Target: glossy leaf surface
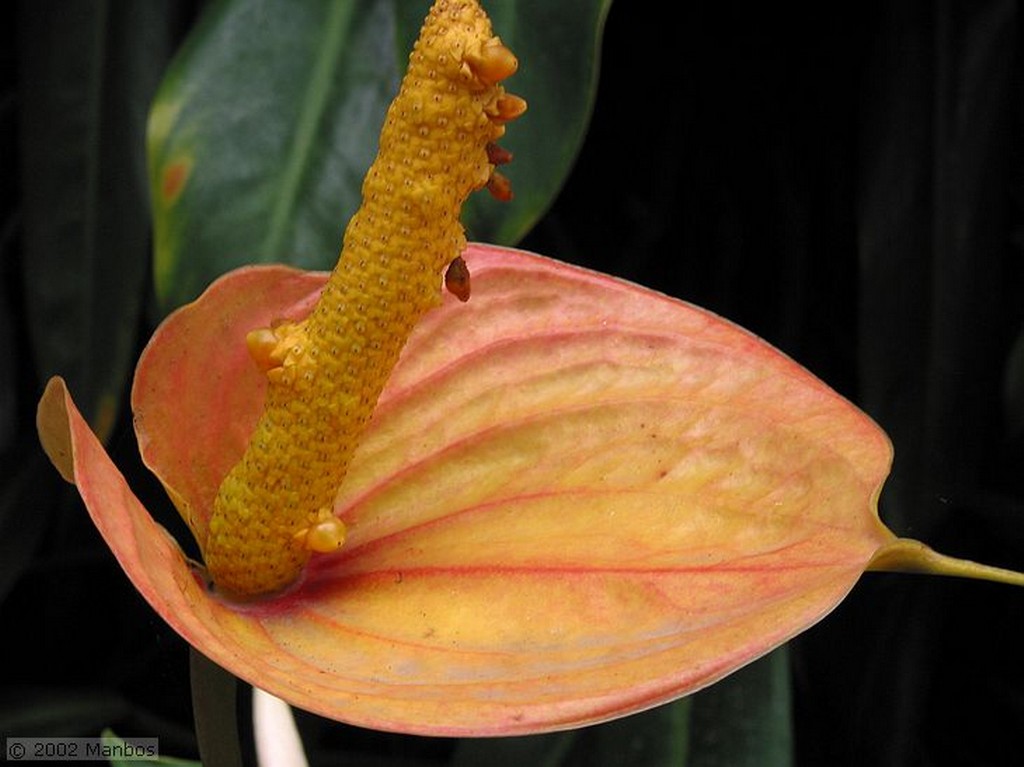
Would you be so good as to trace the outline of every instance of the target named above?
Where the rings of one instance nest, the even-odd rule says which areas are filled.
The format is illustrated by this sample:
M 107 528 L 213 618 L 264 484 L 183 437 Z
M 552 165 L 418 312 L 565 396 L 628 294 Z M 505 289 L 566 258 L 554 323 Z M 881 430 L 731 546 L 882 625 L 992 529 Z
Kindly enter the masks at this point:
M 19 161 L 24 199 L 23 297 L 30 324 L 32 359 L 42 380 L 60 371 L 78 391 L 85 414 L 104 439 L 112 428 L 132 364 L 150 244 L 143 145 L 146 110 L 169 54 L 166 26 L 174 15 L 168 3 L 134 3 L 115 9 L 101 2 L 71 6 L 41 1 L 25 5 L 19 18 L 21 87 L 17 101 L 21 109 L 20 152 Z M 122 78 L 106 79 L 110 71 L 123 73 Z
M 344 227 L 359 204 L 362 179 L 375 153 L 380 126 L 429 3 L 386 0 L 286 3 L 269 0 L 223 0 L 212 5 L 169 71 L 153 107 L 149 128 L 149 163 L 156 232 L 155 267 L 158 296 L 165 310 L 192 299 L 218 275 L 246 264 L 281 260 L 305 268 L 329 269 L 336 262 Z M 471 237 L 507 243 L 517 241 L 549 205 L 563 182 L 582 140 L 594 97 L 600 33 L 610 0 L 576 0 L 560 3 L 519 0 L 491 4 L 495 30 L 520 58 L 521 70 L 508 84 L 510 91 L 527 98 L 531 110 L 501 144 L 518 156 L 508 170 L 517 197 L 508 205 L 499 205 L 483 196 L 468 205 L 465 218 Z
M 211 595 L 123 482 L 60 385 L 51 385 L 40 411 L 49 455 L 75 480 L 100 529 L 139 590 L 185 638 L 235 674 L 304 708 L 361 725 L 434 734 L 513 734 L 564 728 L 640 710 L 704 686 L 761 655 L 823 617 L 851 588 L 876 552 L 894 539 L 875 517 L 874 502 L 891 460 L 888 439 L 870 420 L 790 360 L 739 328 L 707 312 L 632 285 L 530 255 L 477 246 L 466 253 L 475 288 L 468 305 L 449 298 L 418 327 L 390 381 L 335 507 L 351 529 L 340 554 L 313 560 L 302 583 L 275 601 L 239 608 Z M 259 407 L 263 383 L 236 338 L 275 317 L 298 318 L 307 310 L 322 278 L 276 267 L 242 270 L 215 284 L 203 300 L 170 318 L 155 335 L 137 371 L 134 404 L 143 454 L 202 537 L 221 467 L 236 458 Z

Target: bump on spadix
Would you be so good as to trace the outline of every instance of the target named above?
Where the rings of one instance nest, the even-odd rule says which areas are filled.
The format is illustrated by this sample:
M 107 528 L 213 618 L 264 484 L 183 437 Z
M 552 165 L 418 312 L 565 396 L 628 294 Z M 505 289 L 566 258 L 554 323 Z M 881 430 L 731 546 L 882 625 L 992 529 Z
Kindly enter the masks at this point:
M 495 36 L 483 44 L 478 51 L 468 51 L 464 58 L 472 73 L 485 85 L 493 85 L 509 77 L 518 70 L 518 60 L 511 50 L 502 43 L 499 37 Z

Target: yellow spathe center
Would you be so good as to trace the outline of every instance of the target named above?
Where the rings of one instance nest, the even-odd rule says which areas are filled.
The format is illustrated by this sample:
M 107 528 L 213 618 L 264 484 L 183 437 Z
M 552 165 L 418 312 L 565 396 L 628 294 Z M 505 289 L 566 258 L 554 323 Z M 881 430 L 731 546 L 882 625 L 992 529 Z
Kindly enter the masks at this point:
M 442 273 L 450 289 L 465 301 L 470 279 L 459 256 L 467 243 L 458 215 L 469 193 L 487 185 L 499 199 L 508 197 L 507 181 L 493 169 L 508 157 L 493 144 L 504 132 L 504 123 L 522 114 L 526 102 L 506 93 L 498 83 L 516 70 L 517 60 L 492 32 L 490 21 L 475 0 L 437 0 L 423 26 L 399 93 L 387 112 L 377 156 L 364 181 L 362 204 L 345 231 L 342 254 L 315 308 L 306 320 L 254 331 L 247 340 L 255 361 L 268 373 L 267 403 L 243 457 L 222 482 L 202 549 L 210 573 L 219 590 L 243 599 L 278 591 L 295 581 L 312 552 L 329 552 L 344 543 L 344 525 L 334 516 L 333 501 L 363 429 L 413 327 L 428 310 L 440 303 Z

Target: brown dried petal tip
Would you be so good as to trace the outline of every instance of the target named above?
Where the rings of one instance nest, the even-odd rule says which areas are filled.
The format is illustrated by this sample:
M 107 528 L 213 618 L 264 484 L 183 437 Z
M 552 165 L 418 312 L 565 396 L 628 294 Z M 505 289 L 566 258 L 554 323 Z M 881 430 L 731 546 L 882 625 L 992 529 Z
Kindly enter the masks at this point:
M 493 142 L 486 145 L 487 158 L 489 163 L 496 166 L 508 164 L 514 158 L 511 152 Z
M 471 290 L 470 273 L 467 265 L 464 259 L 460 256 L 454 259 L 449 265 L 445 273 L 444 280 L 446 289 L 461 301 L 466 302 L 470 297 Z
M 491 175 L 486 185 L 488 190 L 495 199 L 503 202 L 507 202 L 513 199 L 513 194 L 510 179 L 495 170 Z

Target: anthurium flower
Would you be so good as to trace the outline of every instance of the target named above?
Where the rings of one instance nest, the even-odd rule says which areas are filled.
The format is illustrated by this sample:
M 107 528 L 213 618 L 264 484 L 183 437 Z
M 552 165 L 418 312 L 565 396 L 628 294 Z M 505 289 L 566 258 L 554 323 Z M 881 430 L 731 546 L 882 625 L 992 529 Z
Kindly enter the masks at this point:
M 373 728 L 439 735 L 517 734 L 573 727 L 637 711 L 697 690 L 769 651 L 827 615 L 868 568 L 925 570 L 1024 583 L 1019 574 L 942 557 L 916 542 L 897 539 L 877 518 L 876 503 L 891 460 L 890 442 L 870 419 L 791 360 L 747 332 L 699 308 L 612 278 L 520 251 L 466 244 L 454 216 L 464 194 L 487 183 L 508 194 L 494 171 L 496 130 L 524 108 L 497 85 L 515 63 L 468 0 L 441 0 L 416 47 L 431 76 L 413 68 L 392 111 L 364 192 L 368 202 L 350 225 L 340 266 L 330 275 L 270 266 L 233 271 L 160 325 L 140 360 L 131 396 L 141 456 L 163 484 L 203 551 L 205 567 L 190 562 L 139 501 L 81 416 L 61 379 L 51 380 L 39 405 L 42 444 L 65 479 L 74 482 L 101 533 L 137 589 L 180 635 L 223 668 L 280 698 L 322 715 Z M 477 136 L 416 145 L 449 121 L 448 94 L 457 109 L 482 109 Z M 431 27 L 464 11 L 474 20 L 451 29 Z M 442 58 L 453 74 L 437 85 Z
M 450 296 L 420 323 L 405 347 L 356 452 L 334 506 L 350 535 L 338 553 L 312 558 L 299 584 L 275 599 L 240 605 L 219 597 L 133 494 L 79 414 L 60 380 L 51 381 L 40 407 L 42 437 L 64 476 L 76 483 L 93 519 L 138 590 L 185 639 L 236 675 L 302 708 L 367 727 L 444 735 L 524 733 L 580 725 L 635 711 L 698 689 L 751 661 L 826 616 L 872 563 L 894 568 L 948 569 L 1020 582 L 1022 577 L 940 557 L 913 542 L 896 539 L 878 520 L 874 505 L 892 457 L 888 439 L 868 418 L 792 361 L 741 329 L 701 309 L 621 281 L 526 253 L 474 244 L 464 254 L 473 278 L 473 296 L 466 305 Z M 253 267 L 230 273 L 159 327 L 138 365 L 132 399 L 141 453 L 201 538 L 223 475 L 239 457 L 261 409 L 266 382 L 245 351 L 245 333 L 278 317 L 301 317 L 317 299 L 327 276 L 279 267 Z

